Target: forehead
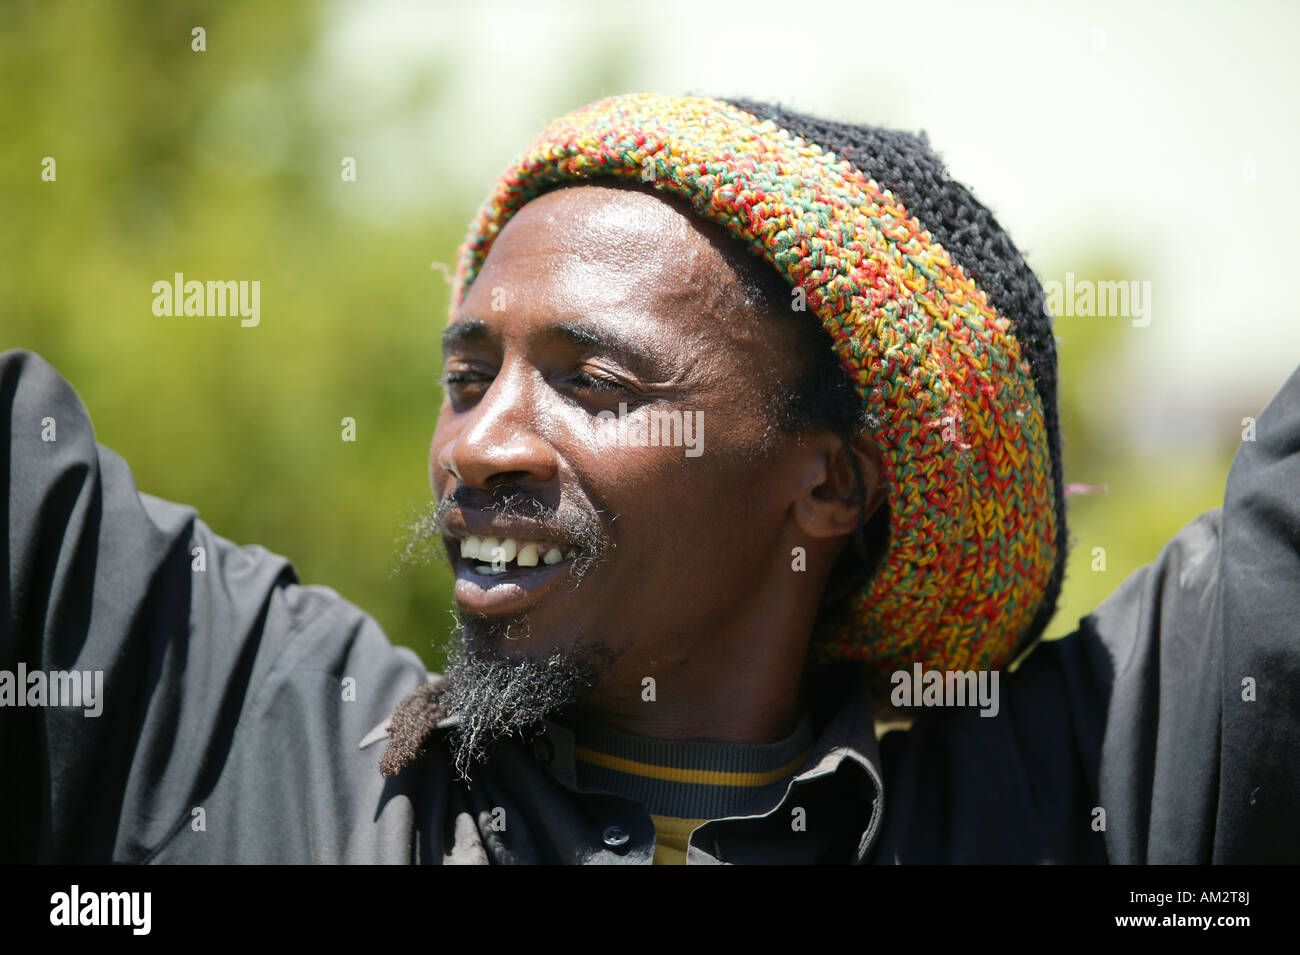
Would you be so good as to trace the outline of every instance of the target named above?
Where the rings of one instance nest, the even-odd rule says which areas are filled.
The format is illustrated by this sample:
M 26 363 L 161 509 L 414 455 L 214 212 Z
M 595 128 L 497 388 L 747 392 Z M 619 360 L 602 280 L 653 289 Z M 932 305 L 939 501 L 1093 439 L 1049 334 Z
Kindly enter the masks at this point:
M 755 323 L 730 322 L 741 310 L 757 311 L 748 303 L 734 263 L 737 256 L 745 254 L 724 230 L 689 213 L 681 200 L 611 181 L 558 188 L 527 203 L 509 221 L 495 241 L 457 314 L 487 318 L 493 293 L 498 296 L 496 310 L 513 318 L 594 319 L 637 319 L 691 339 L 725 337 L 748 341 L 756 332 Z

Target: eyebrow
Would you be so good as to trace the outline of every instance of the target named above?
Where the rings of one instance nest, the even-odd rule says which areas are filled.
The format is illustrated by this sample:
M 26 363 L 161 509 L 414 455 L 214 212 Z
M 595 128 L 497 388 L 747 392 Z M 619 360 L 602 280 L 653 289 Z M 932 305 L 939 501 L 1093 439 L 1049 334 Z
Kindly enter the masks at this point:
M 639 342 L 611 328 L 584 323 L 561 322 L 544 327 L 539 336 L 544 341 L 572 346 L 610 356 L 638 374 L 651 379 L 661 375 L 663 370 L 662 357 L 647 349 Z M 489 344 L 496 337 L 483 319 L 471 317 L 448 326 L 442 337 L 442 347 L 444 352 L 460 347 Z
M 656 378 L 663 372 L 662 357 L 644 347 L 641 343 L 611 328 L 566 322 L 562 322 L 547 327 L 542 336 L 546 339 L 609 355 L 633 371 L 647 378 Z
M 487 325 L 482 319 L 470 318 L 463 321 L 456 322 L 445 329 L 442 336 L 441 346 L 444 353 L 454 348 L 490 342 L 492 337 Z

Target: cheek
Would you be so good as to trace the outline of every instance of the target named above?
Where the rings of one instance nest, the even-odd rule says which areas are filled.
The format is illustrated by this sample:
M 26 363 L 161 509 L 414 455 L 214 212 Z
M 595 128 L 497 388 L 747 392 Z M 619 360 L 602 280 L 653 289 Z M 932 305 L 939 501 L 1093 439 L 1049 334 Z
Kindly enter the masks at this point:
M 697 600 L 746 586 L 745 581 L 771 561 L 784 513 L 774 495 L 762 462 L 718 455 L 687 459 L 680 448 L 622 448 L 611 449 L 592 465 L 599 476 L 588 484 L 611 514 L 617 547 L 617 573 L 663 582 L 668 591 L 680 597 L 698 590 Z
M 664 427 L 657 433 L 676 438 L 675 446 L 639 446 L 637 442 L 656 431 L 648 425 L 646 408 L 629 414 L 621 428 L 616 421 L 597 422 L 592 419 L 566 433 L 582 483 L 603 500 L 597 501 L 620 515 L 614 529 L 620 539 L 634 524 L 644 539 L 675 542 L 687 539 L 712 551 L 717 543 L 764 539 L 778 526 L 786 510 L 773 475 L 779 470 L 772 462 L 773 450 L 760 450 L 764 424 L 750 413 L 735 413 L 733 403 L 723 412 L 715 406 L 700 412 L 690 429 Z

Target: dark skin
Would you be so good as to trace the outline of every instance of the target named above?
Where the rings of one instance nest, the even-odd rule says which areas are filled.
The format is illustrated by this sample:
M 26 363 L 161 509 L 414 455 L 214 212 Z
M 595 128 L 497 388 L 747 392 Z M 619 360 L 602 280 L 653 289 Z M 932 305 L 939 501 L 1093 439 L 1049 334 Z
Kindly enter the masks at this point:
M 429 454 L 431 487 L 440 502 L 455 490 L 486 503 L 494 492 L 526 495 L 550 506 L 594 512 L 615 547 L 573 587 L 556 586 L 510 603 L 510 612 L 527 611 L 529 636 L 495 645 L 502 652 L 544 658 L 553 647 L 600 639 L 622 651 L 583 703 L 586 716 L 627 732 L 658 738 L 763 743 L 791 735 L 802 711 L 801 682 L 811 631 L 830 569 L 863 514 L 873 513 L 884 497 L 880 454 L 865 432 L 849 445 L 826 430 L 789 434 L 771 427 L 771 412 L 755 384 L 762 379 L 795 381 L 789 326 L 746 304 L 720 228 L 686 212 L 680 201 L 618 182 L 566 186 L 529 201 L 499 234 L 450 327 L 476 321 L 474 334 L 453 335 L 444 351 L 444 371 L 452 376 Z M 688 458 L 681 447 L 631 447 L 603 435 L 592 420 L 599 410 L 617 411 L 621 400 L 633 415 L 653 409 L 703 413 L 703 454 Z M 475 505 L 456 514 L 473 530 L 493 516 Z M 860 469 L 870 496 L 861 501 L 850 456 Z M 656 679 L 656 701 L 643 701 L 643 678 Z M 791 569 L 796 547 L 806 551 L 806 571 Z M 556 330 L 577 325 L 583 336 Z M 449 539 L 454 565 L 460 551 Z

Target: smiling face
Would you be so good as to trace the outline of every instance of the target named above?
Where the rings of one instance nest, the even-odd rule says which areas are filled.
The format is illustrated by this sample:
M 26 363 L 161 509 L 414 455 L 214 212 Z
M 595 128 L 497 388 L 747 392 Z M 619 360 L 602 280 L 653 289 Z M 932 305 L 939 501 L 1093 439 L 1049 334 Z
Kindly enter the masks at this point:
M 771 396 L 797 377 L 794 330 L 787 320 L 747 303 L 734 263 L 734 239 L 662 196 L 612 182 L 562 187 L 526 203 L 499 234 L 444 337 L 445 398 L 431 448 L 430 477 L 455 575 L 455 599 L 463 614 L 485 623 L 521 622 L 504 641 L 501 627 L 467 627 L 466 638 L 510 657 L 542 661 L 554 650 L 604 644 L 616 657 L 586 704 L 612 724 L 672 737 L 704 725 L 715 739 L 732 726 L 732 736 L 771 737 L 793 719 L 778 706 L 759 718 L 744 694 L 794 696 L 826 573 L 859 515 L 843 443 L 827 433 L 790 434 L 775 426 Z M 662 706 L 646 710 L 644 678 L 655 677 Z M 804 547 L 807 570 L 791 569 L 795 547 Z M 659 446 L 637 440 L 651 423 Z

